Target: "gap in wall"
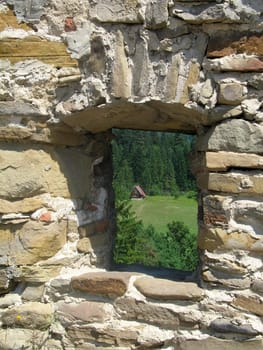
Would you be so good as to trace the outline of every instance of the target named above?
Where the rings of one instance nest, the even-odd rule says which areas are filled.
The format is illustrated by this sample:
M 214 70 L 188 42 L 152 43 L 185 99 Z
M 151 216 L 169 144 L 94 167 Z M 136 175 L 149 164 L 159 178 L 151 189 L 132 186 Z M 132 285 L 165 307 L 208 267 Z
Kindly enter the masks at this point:
M 114 252 L 114 264 L 118 266 L 122 265 L 124 269 L 129 267 L 148 266 L 163 269 L 175 269 L 179 271 L 194 271 L 197 267 L 198 262 L 197 241 L 197 192 L 195 180 L 190 170 L 189 155 L 195 140 L 195 136 L 176 133 L 120 129 L 113 129 L 114 138 L 112 142 L 113 162 L 113 186 L 115 193 L 116 223 L 116 232 Z

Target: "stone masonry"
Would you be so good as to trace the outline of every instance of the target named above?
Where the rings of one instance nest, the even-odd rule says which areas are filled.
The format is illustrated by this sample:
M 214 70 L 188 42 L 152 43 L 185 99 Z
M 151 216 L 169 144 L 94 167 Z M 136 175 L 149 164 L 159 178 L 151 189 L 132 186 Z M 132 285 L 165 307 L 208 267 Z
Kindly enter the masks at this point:
M 137 350 L 152 349 L 181 350 L 263 350 L 263 150 L 263 0 L 11 0 L 1 0 L 0 5 L 0 299 L 0 349 L 86 350 L 101 349 Z M 199 188 L 198 241 L 200 252 L 200 266 L 194 278 L 182 282 L 156 278 L 140 273 L 110 271 L 111 255 L 114 238 L 114 199 L 111 182 L 111 144 L 113 127 L 190 133 L 197 135 L 195 151 L 192 157 L 192 167 Z

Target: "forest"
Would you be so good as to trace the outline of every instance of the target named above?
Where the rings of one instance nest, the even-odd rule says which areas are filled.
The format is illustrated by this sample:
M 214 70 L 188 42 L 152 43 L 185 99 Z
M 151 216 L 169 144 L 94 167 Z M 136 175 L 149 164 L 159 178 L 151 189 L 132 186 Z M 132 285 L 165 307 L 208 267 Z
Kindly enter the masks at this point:
M 183 134 L 145 131 L 119 130 L 114 128 L 113 132 L 116 137 L 112 143 L 113 157 L 113 185 L 115 193 L 115 198 L 117 233 L 115 242 L 114 259 L 116 263 L 140 263 L 145 265 L 166 267 L 179 269 L 192 272 L 196 267 L 198 259 L 197 255 L 196 236 L 192 233 L 184 222 L 174 221 L 167 223 L 166 232 L 159 232 L 151 225 L 145 227 L 141 219 L 135 216 L 129 197 L 134 184 L 139 184 L 144 190 L 148 196 L 172 196 L 176 198 L 183 194 L 196 199 L 196 190 L 194 178 L 190 170 L 189 157 L 194 141 L 192 136 Z

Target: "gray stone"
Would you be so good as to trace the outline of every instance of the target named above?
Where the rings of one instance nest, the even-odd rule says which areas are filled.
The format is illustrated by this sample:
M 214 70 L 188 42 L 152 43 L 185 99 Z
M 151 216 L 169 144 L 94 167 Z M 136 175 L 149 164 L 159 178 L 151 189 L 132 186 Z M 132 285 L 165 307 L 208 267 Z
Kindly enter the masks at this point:
M 241 84 L 235 83 L 221 83 L 219 89 L 218 102 L 222 104 L 233 105 L 237 105 L 241 102 L 244 97 L 243 91 L 243 87 Z
M 5 295 L 1 297 L 0 298 L 0 308 L 6 308 L 15 304 L 17 304 L 21 303 L 21 298 L 19 294 L 14 293 L 10 293 Z
M 40 18 L 44 13 L 44 5 L 45 5 L 47 1 L 45 0 L 33 0 L 35 1 L 28 0 L 22 1 L 22 2 L 18 0 L 7 0 L 7 3 L 14 6 L 14 8 L 17 18 L 21 21 L 32 23 L 38 23 L 40 19 Z
M 38 108 L 29 103 L 22 102 L 18 101 L 17 100 L 15 104 L 13 101 L 7 101 L 3 102 L 0 102 L 0 115 L 13 116 L 30 116 L 32 117 L 37 116 L 41 116 L 42 114 Z
M 44 284 L 34 284 L 30 283 L 32 284 L 28 284 L 22 294 L 22 299 L 28 301 L 41 301 L 44 291 Z
M 202 277 L 204 281 L 208 282 L 212 285 L 217 286 L 217 285 L 221 285 L 227 288 L 234 289 L 238 289 L 242 290 L 246 289 L 250 287 L 251 281 L 249 277 L 246 277 L 237 275 L 233 275 L 216 271 L 212 271 L 207 270 L 202 273 Z
M 213 151 L 222 151 L 239 152 L 259 154 L 263 154 L 263 126 L 255 123 L 251 123 L 245 120 L 239 119 L 229 119 L 212 128 L 202 137 L 198 139 L 197 144 L 197 149 L 204 151 L 208 150 Z
M 90 2 L 89 14 L 92 19 L 95 19 L 101 22 L 118 23 L 143 23 L 143 18 L 140 12 L 140 1 L 136 0 L 131 0 L 133 1 L 127 0 L 124 1 L 120 0 L 113 0 L 115 1 L 107 0 L 98 0 Z
M 259 279 L 255 279 L 252 283 L 251 288 L 253 291 L 258 293 L 263 294 L 263 280 Z
M 195 301 L 200 300 L 204 297 L 204 293 L 202 289 L 198 287 L 195 283 L 187 282 L 178 282 L 162 279 L 146 277 L 143 277 L 136 280 L 134 284 L 137 289 L 144 295 L 148 297 L 153 299 L 168 300 L 182 300 Z
M 235 333 L 242 334 L 250 336 L 255 336 L 259 334 L 260 334 L 260 332 L 252 327 L 249 323 L 242 322 L 223 318 L 218 318 L 211 322 L 211 323 L 209 327 L 210 328 L 214 331 L 222 333 Z
M 168 22 L 168 0 L 163 0 L 159 1 L 153 0 L 147 4 L 146 11 L 146 15 L 145 19 L 146 23 L 146 27 L 153 30 L 159 29 L 167 26 Z
M 79 320 L 91 323 L 95 322 L 99 322 L 101 323 L 105 322 L 110 319 L 111 316 L 109 312 L 107 312 L 105 306 L 107 304 L 97 302 L 93 302 L 85 301 L 87 302 L 82 302 L 78 304 L 73 303 L 69 304 L 63 303 L 59 303 L 57 308 L 59 316 L 61 313 L 64 317 L 68 317 L 74 320 Z

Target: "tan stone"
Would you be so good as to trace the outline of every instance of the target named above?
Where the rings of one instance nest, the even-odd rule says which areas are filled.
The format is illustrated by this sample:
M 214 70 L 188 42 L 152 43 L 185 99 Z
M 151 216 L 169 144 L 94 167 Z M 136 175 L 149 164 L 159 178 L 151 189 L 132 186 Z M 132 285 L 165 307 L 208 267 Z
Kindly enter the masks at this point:
M 169 101 L 173 101 L 176 99 L 177 89 L 177 85 L 178 81 L 179 71 L 181 60 L 179 55 L 174 55 L 172 59 L 171 65 L 169 66 L 167 75 L 166 88 L 165 96 L 168 102 Z
M 189 68 L 189 70 L 187 78 L 184 84 L 183 94 L 182 95 L 180 99 L 180 101 L 183 105 L 184 104 L 188 101 L 189 101 L 189 86 L 190 86 L 197 83 L 199 79 L 200 70 L 200 66 L 199 63 L 195 62 L 191 62 Z
M 261 317 L 263 316 L 263 304 L 261 300 L 258 296 L 254 295 L 246 296 L 248 295 L 243 295 L 239 294 L 241 295 L 236 295 L 232 303 L 233 306 L 237 307 L 255 314 Z
M 0 227 L 0 239 L 1 241 L 0 256 L 8 256 L 13 263 L 18 265 L 29 264 L 33 264 L 41 260 L 46 259 L 56 254 L 59 249 L 66 243 L 66 222 L 54 223 L 48 225 L 38 222 L 30 221 L 18 227 L 11 225 L 5 225 L 4 227 Z
M 19 281 L 36 283 L 45 282 L 49 281 L 52 278 L 58 275 L 62 267 L 63 266 L 57 265 L 36 265 L 37 264 L 30 266 L 31 265 L 25 266 L 27 265 L 19 267 L 20 273 L 21 273 L 19 277 L 18 278 Z
M 230 168 L 246 168 L 259 169 L 263 169 L 263 157 L 255 154 L 240 153 L 221 151 L 217 152 L 205 152 L 205 160 L 207 169 L 217 171 L 224 171 Z
M 32 330 L 29 329 L 11 328 L 0 329 L 0 346 L 1 350 L 20 350 L 24 348 L 33 349 L 41 349 L 41 348 L 48 338 L 48 331 L 41 331 L 36 329 Z
M 43 282 L 42 284 L 37 283 L 33 284 L 32 283 L 27 285 L 22 294 L 22 299 L 28 301 L 32 301 L 36 302 L 37 301 L 41 301 L 44 291 L 44 286 Z M 51 276 L 50 277 L 51 279 Z
M 178 346 L 178 350 L 215 350 L 233 350 L 237 349 L 242 350 L 261 350 L 263 345 L 263 341 L 261 339 L 257 339 L 237 341 L 230 339 L 229 340 L 212 337 L 208 337 L 204 339 L 186 340 L 182 340 Z
M 32 329 L 39 329 L 43 330 L 50 326 L 53 319 L 53 311 L 51 305 L 42 303 L 35 302 L 31 302 L 22 305 L 13 307 L 9 309 L 3 313 L 1 319 L 4 325 L 10 327 L 22 327 Z
M 91 243 L 89 239 L 90 238 L 85 237 L 81 239 L 80 239 L 77 244 L 77 248 L 78 252 L 83 253 L 87 253 L 92 251 L 92 248 Z
M 66 197 L 85 197 L 90 190 L 91 182 L 91 167 L 92 159 L 80 151 L 72 149 L 44 147 L 32 147 L 21 145 L 4 146 L 0 154 L 0 181 L 1 185 L 0 192 L 0 197 L 7 199 L 16 199 L 34 196 L 48 191 L 52 195 Z
M 203 290 L 197 286 L 197 284 L 189 282 L 178 282 L 162 279 L 146 277 L 143 277 L 136 280 L 134 284 L 137 289 L 144 295 L 148 297 L 153 299 L 168 300 L 190 300 L 194 301 L 199 300 L 203 298 L 204 294 Z
M 20 39 L 4 39 L 0 40 L 0 59 L 8 59 L 12 63 L 14 63 L 30 59 L 37 59 L 45 63 L 54 65 L 57 67 L 77 67 L 77 61 L 71 58 L 67 52 L 65 44 L 60 42 L 55 42 L 47 41 L 35 36 L 28 36 L 22 40 Z
M 16 29 L 21 29 L 27 31 L 32 30 L 32 29 L 28 24 L 24 23 L 18 23 L 17 19 L 13 11 L 11 10 L 6 10 L 8 11 L 0 12 L 0 31 L 2 31 L 8 28 L 9 27 Z
M 72 304 L 59 303 L 58 306 L 58 313 L 62 313 L 63 317 L 68 316 L 72 318 L 73 316 L 73 319 L 80 320 L 91 323 L 94 322 L 104 322 L 110 319 L 111 315 L 105 309 L 105 305 L 104 303 L 94 302 L 86 301 L 88 302 L 82 302 L 78 304 L 70 303 Z
M 13 213 L 26 213 L 33 212 L 38 209 L 42 207 L 43 203 L 41 197 L 33 197 L 31 198 L 27 198 L 17 201 L 7 201 L 9 200 L 0 199 L 0 213 L 4 214 Z
M 123 36 L 119 30 L 116 35 L 115 60 L 114 60 L 112 76 L 113 82 L 112 81 L 113 86 L 112 87 L 113 95 L 118 98 L 129 98 L 131 95 L 131 71 L 129 67 L 124 47 Z
M 242 172 L 234 172 L 234 171 L 226 174 L 214 173 L 209 173 L 208 178 L 208 184 L 207 189 L 214 191 L 224 192 L 229 193 L 244 193 L 263 194 L 263 175 L 258 172 Z
M 100 294 L 110 296 L 122 296 L 127 291 L 129 280 L 132 274 L 127 272 L 94 272 L 92 273 L 88 273 L 78 276 L 72 278 L 71 283 L 72 288 L 86 292 L 94 294 Z

